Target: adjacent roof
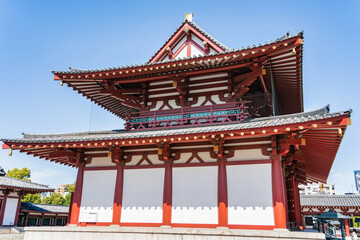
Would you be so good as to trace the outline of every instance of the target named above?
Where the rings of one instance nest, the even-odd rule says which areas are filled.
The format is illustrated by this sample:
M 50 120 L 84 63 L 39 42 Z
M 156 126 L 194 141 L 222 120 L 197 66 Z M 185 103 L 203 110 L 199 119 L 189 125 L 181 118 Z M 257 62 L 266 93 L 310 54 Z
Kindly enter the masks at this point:
M 301 195 L 300 198 L 301 206 L 323 207 L 360 207 L 360 195 Z
M 32 212 L 36 212 L 55 213 L 61 213 L 68 214 L 69 212 L 69 206 L 61 205 L 40 204 L 38 204 L 27 202 L 21 202 L 20 210 L 23 211 Z
M 49 188 L 48 185 L 38 184 L 39 183 L 30 182 L 14 178 L 6 176 L 1 176 L 0 179 L 0 188 L 7 188 L 23 190 L 27 191 L 38 192 L 50 192 L 55 190 L 53 188 Z

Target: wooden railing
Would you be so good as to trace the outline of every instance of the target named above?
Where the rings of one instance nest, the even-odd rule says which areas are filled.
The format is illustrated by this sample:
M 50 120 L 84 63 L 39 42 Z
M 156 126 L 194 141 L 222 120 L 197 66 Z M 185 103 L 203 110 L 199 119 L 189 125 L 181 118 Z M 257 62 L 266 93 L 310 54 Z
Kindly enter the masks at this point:
M 245 105 L 245 101 L 236 103 L 196 107 L 187 107 L 176 109 L 156 111 L 152 111 L 133 113 L 129 114 L 126 119 L 125 128 L 127 130 L 140 130 L 152 128 L 169 128 L 191 126 L 214 124 L 222 124 L 230 122 L 242 122 L 250 116 Z

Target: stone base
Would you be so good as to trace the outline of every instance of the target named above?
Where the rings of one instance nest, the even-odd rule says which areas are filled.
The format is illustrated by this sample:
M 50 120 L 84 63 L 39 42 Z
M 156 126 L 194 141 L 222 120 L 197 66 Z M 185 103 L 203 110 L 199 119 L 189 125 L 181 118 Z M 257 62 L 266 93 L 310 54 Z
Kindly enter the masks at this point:
M 192 239 L 215 240 L 238 240 L 273 239 L 293 240 L 314 239 L 326 239 L 323 233 L 304 232 L 298 232 L 267 230 L 250 230 L 228 229 L 182 228 L 166 228 L 144 227 L 79 227 L 68 226 L 64 227 L 25 227 L 25 240 L 65 240 L 69 239 L 74 240 L 113 240 L 117 239 L 132 240 L 138 239 L 145 240 L 149 239 L 154 240 L 188 240 Z

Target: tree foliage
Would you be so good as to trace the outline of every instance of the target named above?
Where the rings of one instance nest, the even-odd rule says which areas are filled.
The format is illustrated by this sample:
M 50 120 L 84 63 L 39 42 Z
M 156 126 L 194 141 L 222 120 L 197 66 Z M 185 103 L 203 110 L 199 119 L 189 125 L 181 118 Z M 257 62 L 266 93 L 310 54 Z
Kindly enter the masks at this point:
M 72 183 L 74 184 L 70 184 L 66 185 L 67 191 L 69 192 L 65 197 L 65 204 L 63 205 L 68 205 L 68 206 L 70 205 L 71 195 L 75 190 L 75 188 L 76 182 Z
M 7 176 L 23 180 L 28 181 L 30 182 L 31 180 L 30 179 L 31 173 L 30 169 L 26 168 L 18 169 L 19 168 L 15 168 L 11 170 L 8 170 L 6 176 Z
M 42 199 L 41 203 L 44 204 L 60 205 L 64 205 L 66 201 L 64 197 L 62 197 L 62 195 L 56 193 L 52 193 L 49 197 L 46 197 Z
M 37 194 L 27 194 L 23 196 L 21 201 L 24 202 L 39 203 L 41 203 L 41 194 L 39 193 L 35 193 Z

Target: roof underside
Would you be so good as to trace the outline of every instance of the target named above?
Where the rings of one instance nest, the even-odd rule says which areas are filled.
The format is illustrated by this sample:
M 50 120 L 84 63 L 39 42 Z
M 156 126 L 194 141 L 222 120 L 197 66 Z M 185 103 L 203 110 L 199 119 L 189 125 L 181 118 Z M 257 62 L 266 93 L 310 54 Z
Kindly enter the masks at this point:
M 287 35 L 269 44 L 260 44 L 251 48 L 236 50 L 227 49 L 223 52 L 204 56 L 192 57 L 162 62 L 148 63 L 141 65 L 92 70 L 70 71 L 54 71 L 55 79 L 61 80 L 70 87 L 95 103 L 119 117 L 125 118 L 128 113 L 139 111 L 124 105 L 122 101 L 109 95 L 103 95 L 98 92 L 104 89 L 107 81 L 111 81 L 117 84 L 122 84 L 127 85 L 156 80 L 168 80 L 176 75 L 191 76 L 208 73 L 213 73 L 223 71 L 229 71 L 249 66 L 255 60 L 265 61 L 266 74 L 265 79 L 269 84 L 272 76 L 277 90 L 276 92 L 282 114 L 289 114 L 303 111 L 302 88 L 302 32 L 292 37 Z
M 61 150 L 82 148 L 86 147 L 103 146 L 106 150 L 109 145 L 117 144 L 124 147 L 133 145 L 137 146 L 136 141 L 148 140 L 153 139 L 145 143 L 149 144 L 161 136 L 161 139 L 168 137 L 174 139 L 173 144 L 176 144 L 178 137 L 205 135 L 209 137 L 214 134 L 233 133 L 234 138 L 264 136 L 264 130 L 269 135 L 287 134 L 291 131 L 299 131 L 300 125 L 302 130 L 298 133 L 306 140 L 306 145 L 300 147 L 301 152 L 304 156 L 306 160 L 306 176 L 309 181 L 326 181 L 347 125 L 347 120 L 350 116 L 350 111 L 334 113 L 329 113 L 327 106 L 326 108 L 310 112 L 254 119 L 239 123 L 233 123 L 224 125 L 210 126 L 201 126 L 189 128 L 183 128 L 160 130 L 148 130 L 131 132 L 118 130 L 103 132 L 95 132 L 49 135 L 31 135 L 27 134 L 21 139 L 3 139 L 2 141 L 10 147 L 32 155 L 62 164 L 76 166 L 68 163 L 68 158 L 63 156 L 58 155 Z M 200 138 L 196 141 L 202 141 Z

